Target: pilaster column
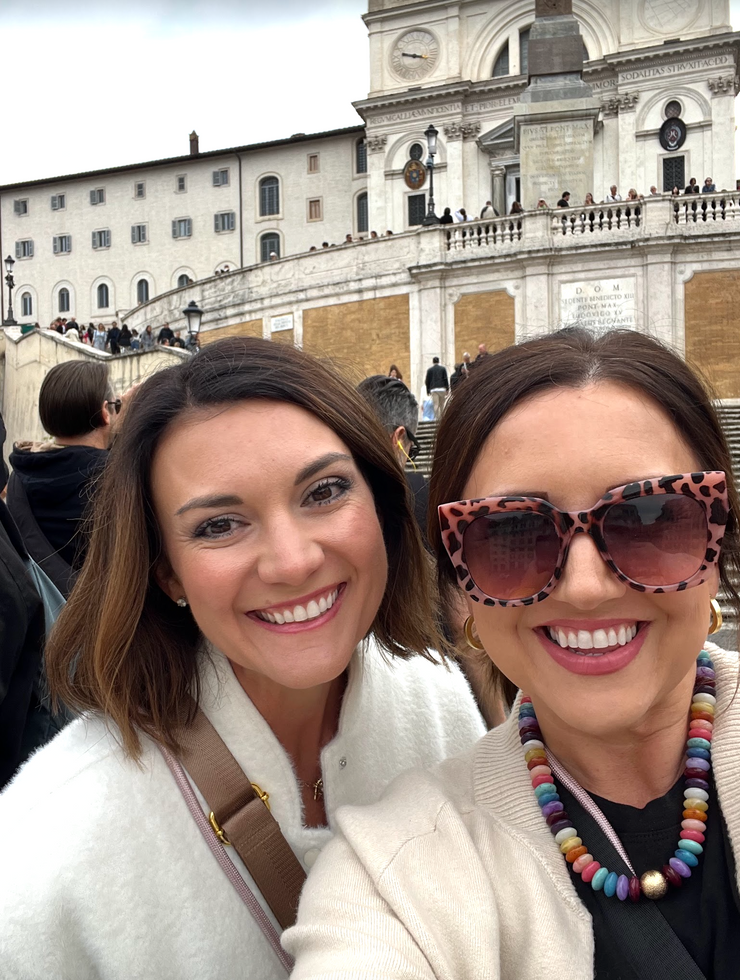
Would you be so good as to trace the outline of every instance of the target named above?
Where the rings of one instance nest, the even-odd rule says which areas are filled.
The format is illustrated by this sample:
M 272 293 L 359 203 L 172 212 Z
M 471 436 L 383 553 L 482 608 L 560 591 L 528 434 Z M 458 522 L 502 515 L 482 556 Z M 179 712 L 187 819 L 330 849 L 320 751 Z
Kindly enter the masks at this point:
M 368 203 L 369 229 L 376 229 L 379 235 L 384 233 L 386 229 L 392 228 L 392 198 L 386 187 L 385 168 L 385 148 L 388 137 L 384 134 L 367 136 L 368 187 Z
M 458 122 L 447 123 L 443 128 L 445 139 L 447 169 L 446 173 L 447 201 L 439 201 L 438 213 L 442 212 L 445 206 L 449 206 L 453 213 L 461 207 L 472 210 L 466 203 L 464 199 L 463 154 L 463 125 Z
M 492 160 L 490 162 L 492 204 L 499 215 L 506 215 L 506 201 L 505 186 L 506 168 Z
M 625 199 L 629 188 L 637 186 L 637 166 L 636 127 L 636 104 L 639 98 L 639 92 L 622 94 L 617 97 L 619 113 L 618 118 L 619 150 L 617 158 L 619 171 L 618 178 L 614 182 L 618 183 L 620 195 Z

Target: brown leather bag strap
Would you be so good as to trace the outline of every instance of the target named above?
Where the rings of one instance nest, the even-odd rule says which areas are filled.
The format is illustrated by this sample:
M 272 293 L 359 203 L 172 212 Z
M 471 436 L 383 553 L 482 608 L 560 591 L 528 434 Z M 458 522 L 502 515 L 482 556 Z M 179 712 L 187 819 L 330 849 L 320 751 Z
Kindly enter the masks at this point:
M 203 712 L 197 707 L 193 723 L 178 732 L 178 741 L 181 747 L 180 761 L 194 781 L 210 808 L 217 827 L 223 832 L 222 842 L 235 848 L 281 927 L 285 929 L 294 924 L 301 889 L 306 876 L 304 870 L 282 833 L 278 824 L 227 747 Z

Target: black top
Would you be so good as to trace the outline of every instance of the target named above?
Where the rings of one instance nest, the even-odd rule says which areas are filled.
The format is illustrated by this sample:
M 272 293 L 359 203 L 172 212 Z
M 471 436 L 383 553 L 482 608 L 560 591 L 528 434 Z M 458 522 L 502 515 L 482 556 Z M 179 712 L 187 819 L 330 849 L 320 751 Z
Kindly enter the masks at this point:
M 439 218 L 439 223 L 442 224 L 453 223 L 455 218 L 450 214 L 444 214 Z
M 449 390 L 449 384 L 447 370 L 440 364 L 434 364 L 426 371 L 425 384 L 427 394 L 430 394 L 433 389 L 440 389 Z
M 668 894 L 654 904 L 708 980 L 735 980 L 740 974 L 740 901 L 735 876 L 735 863 L 716 795 L 714 788 L 710 792 L 706 848 L 691 876 L 677 889 L 669 885 Z M 592 796 L 617 833 L 638 875 L 652 869 L 661 870 L 676 850 L 681 828 L 684 781 L 683 776 L 665 796 L 650 802 L 643 810 Z M 631 899 L 622 904 L 617 897 L 607 898 L 582 881 L 580 875 L 571 873 L 576 890 L 592 916 L 595 941 L 595 980 L 636 980 L 637 975 L 625 960 L 622 935 L 614 915 L 615 905 L 632 906 Z M 594 858 L 611 871 L 630 875 L 601 832 L 568 791 L 558 782 L 558 791 L 568 813 Z
M 82 517 L 89 502 L 91 485 L 102 469 L 107 458 L 107 451 L 89 446 L 67 446 L 36 452 L 16 447 L 10 455 L 10 462 L 25 491 L 35 519 L 48 540 L 68 565 L 81 564 L 85 549 L 78 534 Z

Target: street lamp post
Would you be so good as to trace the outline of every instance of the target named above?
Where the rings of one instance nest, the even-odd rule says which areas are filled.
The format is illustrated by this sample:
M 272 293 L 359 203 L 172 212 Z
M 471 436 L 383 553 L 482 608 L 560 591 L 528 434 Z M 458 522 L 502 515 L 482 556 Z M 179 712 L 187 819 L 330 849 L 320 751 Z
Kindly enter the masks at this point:
M 195 345 L 195 339 L 199 333 L 203 312 L 197 305 L 195 301 L 191 300 L 183 311 L 187 321 L 188 336 L 187 349 L 192 350 Z
M 15 262 L 9 254 L 4 261 L 6 272 L 5 281 L 8 288 L 8 306 L 7 317 L 2 320 L 2 326 L 17 326 L 17 322 L 14 318 L 12 304 L 12 292 L 15 284 L 12 272 Z
M 438 131 L 431 122 L 425 132 L 425 136 L 427 140 L 428 152 L 427 166 L 429 170 L 430 184 L 428 209 L 422 223 L 424 225 L 435 225 L 439 223 L 439 219 L 435 213 L 433 176 L 434 172 L 434 157 L 437 151 L 437 141 Z

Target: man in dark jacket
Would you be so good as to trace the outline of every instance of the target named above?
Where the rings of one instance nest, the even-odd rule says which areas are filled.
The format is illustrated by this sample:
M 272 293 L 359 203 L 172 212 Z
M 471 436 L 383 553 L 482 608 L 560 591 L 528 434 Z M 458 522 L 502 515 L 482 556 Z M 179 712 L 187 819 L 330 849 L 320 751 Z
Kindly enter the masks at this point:
M 439 357 L 433 357 L 433 364 L 427 371 L 425 381 L 426 392 L 432 397 L 435 418 L 437 421 L 441 418 L 449 389 L 449 382 L 446 368 L 440 365 Z
M 73 584 L 73 570 L 81 564 L 86 549 L 81 534 L 83 515 L 89 502 L 91 487 L 105 464 L 112 428 L 120 403 L 114 399 L 106 364 L 96 361 L 67 361 L 54 366 L 44 378 L 39 395 L 39 412 L 44 429 L 55 438 L 45 442 L 23 442 L 16 444 L 10 456 L 13 471 L 8 488 L 8 506 L 21 532 L 25 547 L 65 596 Z
M 161 329 L 157 337 L 157 343 L 164 344 L 165 339 L 171 346 L 174 339 L 175 339 L 175 335 L 167 322 Z

